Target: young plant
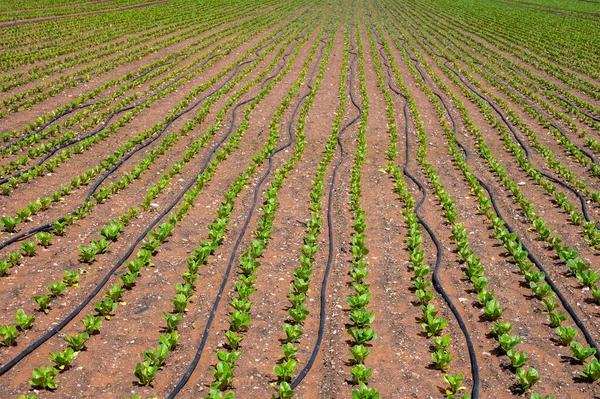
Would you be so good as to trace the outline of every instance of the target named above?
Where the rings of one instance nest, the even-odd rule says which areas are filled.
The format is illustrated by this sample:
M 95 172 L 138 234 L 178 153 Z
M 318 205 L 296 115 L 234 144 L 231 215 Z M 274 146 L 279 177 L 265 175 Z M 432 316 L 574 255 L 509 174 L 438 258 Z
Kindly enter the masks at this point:
M 168 333 L 159 337 L 159 344 L 166 346 L 170 352 L 171 351 L 174 350 L 180 338 L 177 332 L 178 331 L 174 331 L 170 333 Z
M 138 379 L 139 385 L 144 386 L 148 385 L 153 386 L 154 382 L 153 380 L 154 376 L 158 370 L 158 366 L 152 366 L 147 362 L 142 363 L 137 363 L 134 374 Z
M 581 376 L 592 382 L 594 382 L 600 379 L 600 363 L 597 358 L 596 359 L 595 357 L 591 359 L 590 363 L 586 363 L 584 366 L 584 371 L 580 373 Z
M 48 232 L 41 232 L 37 234 L 36 233 L 35 237 L 42 246 L 46 248 L 49 246 L 54 235 Z
M 547 314 L 548 319 L 550 322 L 551 327 L 555 328 L 560 326 L 562 322 L 568 319 L 568 317 L 561 311 L 556 312 L 558 313 L 553 313 L 551 312 Z
M 516 377 L 519 383 L 518 390 L 524 392 L 529 392 L 532 387 L 538 382 L 540 378 L 538 373 L 535 368 L 531 368 L 527 370 L 523 368 L 519 368 L 516 372 Z
M 251 321 L 250 316 L 246 313 L 235 310 L 230 316 L 230 320 L 231 330 L 235 332 L 247 331 L 249 325 Z
M 72 362 L 76 358 L 78 354 L 72 347 L 68 347 L 62 352 L 51 352 L 49 358 L 50 361 L 54 362 L 59 369 L 62 370 L 66 369 Z
M 11 264 L 6 260 L 1 260 L 0 263 L 0 276 L 4 276 L 8 274 L 9 269 L 11 268 Z
M 445 373 L 442 377 L 445 382 L 448 383 L 449 387 L 446 391 L 446 395 L 454 395 L 462 390 L 466 390 L 466 387 L 461 385 L 464 378 L 463 374 L 458 373 L 454 375 L 446 374 Z
M 108 290 L 103 296 L 105 299 L 109 299 L 115 302 L 119 301 L 121 299 L 122 295 L 125 291 L 126 290 L 120 286 L 122 285 L 116 284 Z
M 355 364 L 362 364 L 366 358 L 367 358 L 370 353 L 369 349 L 363 345 L 361 344 L 359 345 L 355 345 L 350 348 L 350 352 L 352 356 L 352 359 Z
M 525 365 L 528 359 L 529 359 L 526 354 L 525 352 L 516 352 L 512 349 L 508 351 L 507 350 L 507 355 L 511 361 L 511 367 L 514 369 L 518 369 Z
M 352 399 L 380 399 L 380 394 L 374 389 L 376 388 L 368 388 L 367 385 L 362 382 L 359 382 L 359 389 L 357 390 L 353 390 L 352 393 Z
M 367 368 L 364 364 L 358 364 L 350 369 L 352 376 L 352 381 L 356 384 L 360 383 L 361 382 L 366 383 L 372 376 L 372 370 L 371 368 Z
M 555 330 L 560 339 L 562 345 L 569 345 L 572 340 L 578 335 L 577 330 L 574 328 L 569 326 L 565 327 L 559 326 Z
M 368 327 L 364 328 L 352 327 L 348 329 L 348 334 L 352 336 L 356 344 L 361 345 L 373 340 L 377 337 L 374 329 Z
M 32 387 L 38 389 L 44 389 L 53 390 L 57 388 L 57 384 L 55 380 L 58 374 L 58 370 L 52 366 L 42 366 L 38 368 L 34 368 L 32 372 L 32 378 L 29 382 Z
M 426 332 L 428 337 L 435 336 L 439 335 L 443 329 L 445 329 L 447 325 L 447 321 L 446 320 L 435 317 L 428 314 L 426 322 L 421 324 L 423 328 Z
M 584 346 L 578 342 L 574 340 L 570 342 L 570 347 L 573 353 L 573 357 L 579 362 L 584 362 L 587 358 L 596 354 L 596 349 L 589 346 Z
M 17 224 L 21 221 L 18 218 L 16 219 L 9 216 L 5 216 L 5 217 L 0 218 L 0 224 L 6 231 L 10 233 L 15 232 Z
M 243 336 L 239 335 L 236 335 L 233 331 L 229 330 L 227 330 L 225 334 L 228 341 L 228 345 L 231 350 L 237 350 L 239 346 L 239 343 L 243 340 Z
M 67 270 L 63 270 L 63 282 L 68 286 L 76 287 L 78 288 L 79 287 L 78 282 L 80 275 L 81 274 L 77 271 L 75 272 L 71 272 Z
M 47 290 L 50 292 L 53 297 L 57 297 L 62 294 L 62 292 L 66 289 L 67 285 L 62 281 L 58 281 L 47 286 Z
M 14 251 L 16 252 L 8 253 L 7 255 L 7 259 L 11 266 L 17 266 L 20 262 L 23 257 L 23 255 L 18 251 Z
M 518 336 L 512 336 L 512 338 L 509 334 L 505 333 L 499 337 L 499 340 L 500 346 L 505 353 L 512 349 L 519 343 L 523 341 L 524 339 Z
M 18 309 L 16 312 L 16 316 L 14 320 L 14 321 L 19 327 L 22 331 L 25 331 L 31 328 L 32 325 L 35 321 L 35 315 L 27 316 L 25 313 L 23 309 Z
M 298 363 L 293 359 L 289 359 L 284 361 L 280 364 L 274 367 L 274 371 L 280 381 L 284 381 L 289 382 L 291 381 L 295 370 Z
M 102 325 L 102 318 L 100 317 L 96 317 L 92 314 L 88 314 L 85 318 L 81 320 L 82 323 L 87 333 L 90 335 L 96 334 L 100 329 Z
M 40 296 L 42 295 L 34 294 L 34 299 L 39 308 L 39 310 L 44 312 L 45 314 L 49 313 L 49 306 L 52 301 L 53 301 L 54 297 L 50 295 L 45 294 L 47 295 Z
M 81 351 L 85 347 L 85 343 L 89 340 L 90 336 L 87 332 L 84 332 L 77 335 L 67 335 L 63 337 L 64 341 L 68 343 L 75 351 Z
M 211 370 L 214 376 L 215 380 L 211 385 L 211 388 L 216 388 L 220 390 L 224 390 L 229 387 L 233 378 L 233 372 L 228 364 L 225 362 L 220 361 L 220 362 L 216 364 L 215 368 Z
M 1 345 L 6 346 L 8 347 L 13 345 L 18 337 L 19 333 L 14 325 L 3 325 L 1 326 L 0 327 L 0 337 L 2 338 L 2 342 Z
M 450 361 L 454 358 L 449 351 L 443 350 L 439 350 L 432 353 L 432 357 L 433 363 L 435 368 L 444 371 L 449 368 Z
M 499 302 L 497 300 L 493 299 L 488 301 L 487 301 L 485 305 L 484 310 L 485 317 L 489 320 L 494 321 L 498 319 L 502 316 L 503 310 L 500 306 Z
M 277 394 L 279 399 L 290 399 L 294 396 L 294 391 L 291 389 L 290 384 L 284 381 L 282 381 L 279 385 L 273 384 L 272 385 L 274 388 Z M 233 399 L 233 396 L 230 398 Z
M 80 253 L 79 259 L 81 262 L 90 264 L 94 262 L 96 257 L 97 251 L 96 253 L 96 248 L 92 246 L 92 247 L 88 248 L 81 245 L 78 249 L 79 249 Z
M 151 366 L 155 366 L 159 368 L 161 367 L 169 352 L 169 349 L 167 345 L 160 344 L 159 346 L 155 348 L 151 347 L 148 351 L 143 351 L 143 355 L 145 359 L 144 364 L 148 363 L 147 364 Z
M 186 294 L 179 293 L 171 300 L 174 306 L 175 311 L 178 313 L 182 313 L 186 311 L 187 310 L 188 302 L 190 298 L 185 295 Z
M 117 304 L 111 299 L 107 299 L 103 301 L 96 301 L 94 305 L 94 310 L 101 316 L 105 317 L 105 319 L 109 320 L 110 318 L 110 313 L 117 309 Z
M 166 323 L 168 332 L 172 332 L 176 330 L 178 325 L 182 318 L 183 317 L 179 314 L 175 314 L 175 315 L 165 312 L 163 312 L 163 319 Z
M 36 244 L 35 242 L 27 241 L 29 242 L 24 242 L 20 244 L 20 246 L 23 251 L 24 255 L 30 257 L 34 257 L 36 254 Z

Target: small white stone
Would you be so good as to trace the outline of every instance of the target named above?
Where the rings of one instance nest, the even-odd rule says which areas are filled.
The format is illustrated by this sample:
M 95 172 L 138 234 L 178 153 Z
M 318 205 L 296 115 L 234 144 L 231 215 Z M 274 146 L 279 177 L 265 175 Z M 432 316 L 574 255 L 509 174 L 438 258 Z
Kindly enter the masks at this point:
M 158 208 L 159 206 L 159 204 L 155 203 L 151 203 L 150 206 L 154 208 Z
M 468 301 L 468 299 L 463 297 L 459 297 L 461 298 L 458 298 L 461 303 L 464 303 Z

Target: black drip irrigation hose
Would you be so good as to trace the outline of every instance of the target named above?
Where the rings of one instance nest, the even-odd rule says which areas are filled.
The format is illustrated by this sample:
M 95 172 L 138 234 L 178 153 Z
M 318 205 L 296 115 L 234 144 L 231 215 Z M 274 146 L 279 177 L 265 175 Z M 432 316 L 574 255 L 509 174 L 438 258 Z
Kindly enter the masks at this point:
M 198 172 L 186 185 L 180 193 L 169 205 L 165 210 L 163 210 L 135 241 L 128 250 L 114 265 L 97 285 L 94 289 L 68 316 L 37 340 L 31 344 L 18 355 L 0 368 L 0 376 L 3 375 L 28 355 L 60 331 L 80 313 L 104 287 L 110 278 L 131 255 L 137 246 L 146 236 L 177 204 L 197 181 L 198 177 L 203 173 L 211 161 L 217 150 L 221 145 L 229 136 L 233 130 L 236 106 L 232 111 L 232 121 L 230 127 L 224 136 L 216 143 L 208 154 L 206 159 L 202 167 Z M 260 49 L 255 52 L 258 53 Z
M 54 148 L 43 157 L 34 165 L 26 169 L 20 171 L 10 176 L 0 180 L 0 185 L 6 183 L 12 178 L 16 178 L 40 166 L 58 151 L 87 139 L 96 135 L 103 131 L 105 129 L 112 118 L 122 113 L 136 108 L 149 102 L 152 97 L 164 91 L 205 65 L 214 58 L 224 53 L 220 52 L 221 53 L 216 53 L 207 58 L 202 64 L 193 70 L 179 77 L 160 89 L 154 92 L 144 100 L 132 105 L 121 108 L 109 114 L 102 124 L 102 126 L 84 136 L 73 139 L 59 145 Z M 172 120 L 166 123 L 169 125 L 176 119 L 171 119 Z M 225 55 L 229 53 L 226 51 Z
M 236 76 L 241 66 L 252 62 L 255 60 L 247 60 L 237 65 L 227 80 L 226 80 L 211 92 L 199 100 L 193 105 L 182 111 L 173 117 L 159 132 L 146 142 L 141 144 L 122 158 L 106 172 L 102 175 L 100 179 L 92 186 L 82 204 L 76 207 L 69 215 L 75 215 L 79 209 L 84 207 L 83 203 L 89 201 L 99 186 L 123 164 L 139 151 L 148 146 L 161 137 L 164 132 L 169 128 L 171 124 L 185 114 L 191 111 L 204 101 L 212 96 L 221 89 Z M 31 229 L 27 231 L 14 236 L 0 244 L 0 250 L 9 245 L 39 232 L 52 229 L 54 221 Z M 260 51 L 266 47 L 280 36 L 280 34 L 262 46 L 254 53 L 258 57 Z M 65 219 L 64 216 L 56 220 L 56 222 L 62 223 Z
M 254 189 L 253 200 L 242 228 L 235 243 L 221 284 L 205 327 L 200 344 L 190 365 L 168 397 L 168 399 L 173 399 L 181 390 L 185 386 L 200 360 L 208 338 L 218 307 L 226 286 L 239 248 L 249 225 L 258 201 L 261 186 L 271 172 L 273 163 L 273 156 L 289 147 L 293 142 L 293 122 L 296 114 L 302 103 L 311 93 L 313 89 L 312 82 L 316 69 L 322 59 L 324 50 L 327 45 L 323 45 L 320 50 L 320 55 L 314 66 L 309 79 L 306 85 L 310 90 L 300 98 L 292 114 L 288 127 L 289 136 L 288 141 L 272 151 L 268 159 L 268 167 L 256 184 Z M 326 37 L 320 40 L 325 44 Z M 251 101 L 256 97 L 246 100 Z
M 484 71 L 487 72 L 496 83 L 506 86 L 509 84 L 516 88 L 516 85 L 512 82 L 508 82 L 492 73 L 491 74 L 485 65 L 477 61 L 472 62 L 476 64 Z M 573 146 L 591 160 L 594 164 L 598 165 L 596 158 L 589 152 L 583 148 L 572 142 L 571 142 Z M 520 99 L 539 116 L 543 117 L 543 114 L 529 101 L 523 98 Z M 577 110 L 579 112 L 589 118 L 594 119 L 592 116 L 578 110 L 573 104 L 561 97 L 553 93 L 553 95 Z M 553 122 L 549 122 L 549 126 L 555 129 L 566 139 L 570 141 L 569 137 L 565 134 L 563 130 Z M 506 66 L 516 74 L 519 74 L 515 69 L 508 65 Z M 450 43 L 444 41 L 443 44 L 447 47 L 451 47 Z M 454 51 L 459 51 L 456 46 L 451 45 L 457 49 Z M 421 36 L 423 40 L 427 40 L 422 36 Z M 546 88 L 542 88 L 543 90 L 547 90 Z M 597 122 L 600 122 L 599 118 Z
M 445 290 L 439 278 L 439 271 L 443 257 L 443 249 L 437 237 L 431 228 L 427 223 L 419 214 L 419 210 L 426 198 L 427 194 L 427 190 L 422 183 L 411 174 L 408 168 L 410 156 L 409 126 L 407 109 L 408 103 L 408 99 L 405 95 L 394 88 L 391 83 L 391 71 L 387 58 L 383 55 L 384 43 L 378 40 L 383 61 L 387 69 L 388 78 L 387 83 L 390 89 L 395 93 L 403 97 L 405 101 L 404 106 L 405 130 L 405 160 L 402 166 L 403 173 L 417 185 L 423 194 L 421 198 L 415 207 L 414 213 L 418 221 L 425 229 L 430 237 L 436 248 L 436 262 L 432 276 L 433 285 L 436 290 L 442 297 L 450 309 L 458 324 L 464 336 L 469 353 L 473 383 L 471 397 L 474 399 L 479 399 L 479 368 L 474 346 L 466 325 L 461 315 L 448 294 Z
M 64 110 L 57 115 L 53 117 L 35 130 L 27 135 L 18 138 L 0 149 L 0 152 L 5 150 L 15 145 L 20 141 L 24 140 L 41 132 L 47 127 L 56 121 L 64 116 L 77 110 L 86 108 L 92 106 L 98 102 L 93 102 L 95 103 L 90 103 L 74 107 Z
M 437 54 L 429 44 L 426 38 L 422 37 L 423 41 L 437 57 L 445 59 L 444 66 L 460 79 L 463 84 L 466 87 L 489 105 L 497 113 L 508 128 L 524 152 L 527 160 L 531 163 L 530 156 L 530 152 L 528 148 L 518 135 L 511 124 L 497 106 L 485 96 L 473 88 L 458 72 L 448 65 L 450 61 L 443 55 Z M 575 188 L 569 184 L 534 167 L 534 170 L 547 179 L 565 188 L 578 197 L 581 205 L 583 215 L 587 222 L 593 221 L 592 220 L 589 215 L 585 197 Z M 553 125 L 562 135 L 566 137 L 563 132 L 554 125 Z M 581 149 L 574 144 L 574 146 L 581 150 Z
M 133 78 L 132 78 L 127 82 L 134 82 L 140 79 L 155 70 L 161 68 L 161 67 L 170 65 L 174 63 L 177 59 L 181 58 L 185 54 L 179 54 L 170 61 L 159 64 L 151 68 L 137 76 Z M 191 54 L 189 53 L 188 53 L 184 56 L 188 56 Z
M 587 342 L 592 348 L 596 349 L 596 358 L 600 359 L 600 352 L 594 340 L 583 323 L 562 293 L 551 278 L 546 270 L 541 263 L 535 256 L 505 219 L 497 205 L 495 198 L 489 186 L 471 171 L 471 173 L 482 187 L 487 191 L 492 205 L 498 218 L 502 220 L 506 229 L 511 233 L 517 234 L 516 240 L 527 253 L 530 260 L 545 276 L 545 280 L 550 286 L 561 302 L 566 311 L 568 312 L 577 326 L 582 332 Z M 440 94 L 432 90 L 440 100 L 453 124 L 453 131 L 456 135 L 456 123 L 447 104 Z M 469 159 L 469 152 L 461 142 L 457 140 L 455 134 L 455 140 L 457 144 L 461 149 L 465 155 L 465 164 Z
M 540 90 L 547 91 L 552 92 L 552 94 L 561 101 L 567 104 L 580 113 L 586 117 L 600 123 L 600 118 L 596 117 L 581 110 L 572 103 L 563 97 L 553 92 L 552 89 L 545 86 L 540 86 Z M 519 72 L 515 68 L 510 65 L 505 65 L 507 64 L 502 63 L 499 57 L 492 54 L 493 57 L 500 63 L 508 68 L 516 74 L 519 75 Z
M 333 170 L 328 198 L 327 214 L 329 247 L 328 248 L 328 257 L 321 286 L 320 299 L 320 303 L 319 326 L 317 338 L 309 359 L 307 363 L 290 385 L 290 389 L 295 389 L 305 377 L 313 366 L 319 351 L 325 331 L 326 313 L 326 294 L 329 275 L 333 260 L 333 256 L 335 249 L 333 227 L 333 215 L 332 217 L 333 201 L 337 172 L 345 157 L 345 151 L 341 139 L 343 132 L 355 123 L 362 117 L 363 109 L 356 101 L 353 94 L 352 85 L 354 78 L 354 64 L 357 58 L 357 53 L 354 49 L 354 44 L 350 43 L 349 54 L 353 55 L 349 68 L 350 70 L 349 81 L 349 95 L 352 105 L 357 109 L 357 115 L 346 123 L 338 132 L 337 137 L 337 145 L 340 149 L 340 157 Z M 355 27 L 354 22 L 350 26 Z M 353 28 L 351 32 L 353 35 Z
M 580 113 L 586 117 L 600 123 L 600 118 L 594 116 L 578 109 L 575 105 L 566 99 L 554 93 L 553 93 L 555 97 L 556 97 L 563 102 L 567 104 L 571 107 L 575 109 Z
M 151 98 L 173 86 L 179 81 L 194 73 L 205 65 L 217 56 L 230 54 L 231 48 L 223 51 L 212 54 L 198 66 L 177 78 L 165 86 L 153 92 L 144 100 L 132 105 L 120 109 L 110 114 L 103 122 L 102 126 L 86 135 L 69 141 L 59 145 L 48 153 L 34 165 L 29 168 L 20 171 L 6 178 L 0 180 L 0 185 L 8 182 L 11 178 L 15 178 L 40 166 L 53 155 L 60 150 L 96 135 L 104 130 L 113 117 L 122 113 L 146 104 Z M 205 97 L 189 109 L 173 117 L 165 126 L 169 126 L 177 119 L 184 114 L 190 111 L 194 108 L 207 97 Z M 284 30 L 271 39 L 270 42 L 274 41 L 286 31 Z M 220 90 L 226 83 L 232 79 L 234 74 L 215 91 Z M 298 16 L 297 21 L 301 18 L 305 17 L 306 11 Z M 80 107 L 83 108 L 93 105 L 99 102 L 99 101 Z M 237 70 L 242 65 L 253 61 L 247 61 L 237 66 Z M 264 44 L 259 50 L 263 48 L 269 44 Z M 161 134 L 167 129 L 163 129 L 160 134 Z M 75 108 L 66 113 L 72 112 Z

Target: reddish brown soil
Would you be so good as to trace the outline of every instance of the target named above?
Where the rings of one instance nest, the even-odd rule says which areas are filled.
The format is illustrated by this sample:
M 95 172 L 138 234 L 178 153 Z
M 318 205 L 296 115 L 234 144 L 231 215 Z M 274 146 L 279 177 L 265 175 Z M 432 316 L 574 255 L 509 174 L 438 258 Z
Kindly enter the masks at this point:
M 167 397 L 195 356 L 225 272 L 253 201 L 254 189 L 268 165 L 260 165 L 235 200 L 224 241 L 200 269 L 197 288 L 179 327 L 180 341 L 156 375 L 153 386 L 140 387 L 133 372 L 145 349 L 156 346 L 164 329 L 163 312 L 173 310 L 171 299 L 197 243 L 205 239 L 229 188 L 266 144 L 274 114 L 296 81 L 311 50 L 325 24 L 319 24 L 299 50 L 291 68 L 249 115 L 249 125 L 236 149 L 221 162 L 187 214 L 153 258 L 154 268 L 143 269 L 134 287 L 123 295 L 122 302 L 69 368 L 59 373 L 57 391 L 34 391 L 39 398 L 82 398 Z M 517 348 L 529 356 L 528 366 L 538 369 L 541 378 L 533 391 L 559 398 L 600 397 L 600 386 L 584 381 L 568 347 L 560 345 L 540 302 L 533 295 L 511 257 L 493 234 L 492 224 L 479 210 L 478 202 L 448 149 L 448 139 L 438 111 L 379 18 L 373 1 L 365 3 L 383 31 L 406 91 L 417 103 L 418 115 L 403 116 L 404 98 L 392 93 L 393 114 L 399 138 L 393 164 L 405 165 L 405 124 L 409 129 L 409 170 L 428 192 L 419 213 L 442 245 L 439 280 L 467 327 L 478 363 L 480 398 L 516 398 L 514 369 L 489 333 L 493 324 L 486 320 L 471 283 L 467 280 L 440 201 L 419 158 L 417 128 L 421 122 L 429 144 L 424 159 L 433 166 L 469 235 L 470 246 L 482 260 L 490 286 L 504 310 L 502 321 L 514 323 L 512 333 L 525 339 Z M 361 202 L 366 213 L 370 300 L 368 310 L 374 310 L 376 339 L 368 344 L 371 353 L 364 362 L 374 373 L 367 383 L 385 398 L 444 398 L 447 385 L 431 362 L 433 339 L 427 337 L 421 325 L 422 310 L 412 285 L 403 202 L 395 190 L 395 181 L 385 172 L 390 135 L 386 100 L 378 84 L 377 69 L 381 56 L 373 57 L 368 39 L 369 20 L 356 4 L 360 33 L 350 43 L 362 42 L 369 113 L 366 126 L 367 147 L 361 181 Z M 106 200 L 45 249 L 37 245 L 37 252 L 0 278 L 0 325 L 12 324 L 17 308 L 37 317 L 31 330 L 20 335 L 13 347 L 0 347 L 0 365 L 7 363 L 71 313 L 196 175 L 214 147 L 230 126 L 240 127 L 244 109 L 238 109 L 234 122 L 229 108 L 214 135 L 153 200 L 152 208 L 135 217 L 109 249 L 90 265 L 79 262 L 79 245 L 90 245 L 103 225 L 141 203 L 148 191 L 215 122 L 233 94 L 258 76 L 273 60 L 281 44 L 227 93 L 215 101 L 205 119 L 153 162 L 140 178 Z M 250 328 L 244 335 L 231 386 L 237 398 L 270 398 L 277 378 L 273 369 L 279 361 L 293 270 L 299 263 L 307 221 L 311 219 L 309 192 L 337 113 L 344 46 L 345 18 L 353 7 L 344 1 L 335 15 L 331 5 L 321 9 L 324 16 L 341 16 L 322 82 L 305 123 L 305 151 L 279 190 L 272 235 L 261 257 L 252 303 Z M 336 174 L 332 207 L 332 260 L 326 291 L 322 341 L 313 366 L 295 390 L 297 398 L 350 398 L 356 387 L 351 374 L 348 296 L 354 292 L 351 285 L 353 214 L 350 204 L 352 168 L 358 153 L 358 124 L 353 124 L 340 137 L 346 154 Z M 317 5 L 304 4 L 212 65 L 140 113 L 106 139 L 64 162 L 53 171 L 0 197 L 1 216 L 13 215 L 32 201 L 51 193 L 100 162 L 126 141 L 157 124 L 195 88 L 210 80 L 269 34 L 280 30 L 283 25 L 308 10 L 303 26 Z M 545 268 L 596 342 L 600 339 L 600 308 L 575 277 L 565 275 L 566 266 L 548 243 L 540 240 L 514 197 L 483 158 L 457 104 L 427 75 L 425 86 L 444 97 L 457 124 L 456 136 L 470 153 L 468 163 L 473 173 L 490 186 L 500 211 Z M 497 160 L 554 232 L 597 271 L 598 252 L 584 240 L 582 226 L 575 226 L 547 192 L 520 167 L 503 142 L 499 129 L 486 120 L 478 104 L 471 100 L 427 51 L 407 8 L 391 14 L 388 21 L 407 24 L 401 31 L 438 78 L 457 96 Z M 217 351 L 223 350 L 240 254 L 250 245 L 262 211 L 261 205 L 275 171 L 292 157 L 296 136 L 292 146 L 273 157 L 273 168 L 258 191 L 258 203 L 233 260 L 233 267 L 198 364 L 178 398 L 204 398 L 210 390 Z M 185 40 L 125 65 L 4 118 L 2 130 L 18 129 L 101 84 L 147 65 L 217 30 L 254 19 L 256 13 Z M 307 301 L 308 316 L 303 326 L 296 376 L 307 363 L 319 338 L 321 287 L 330 252 L 327 224 L 328 196 L 334 168 L 341 156 L 338 148 L 327 169 L 321 202 L 323 223 Z M 63 336 L 80 332 L 82 316 L 94 313 L 94 302 L 118 280 L 124 266 L 71 322 L 0 377 L 0 397 L 14 397 L 32 390 L 28 382 L 34 368 L 51 364 L 48 353 L 66 349 Z M 500 97 L 564 166 L 595 191 L 599 181 L 518 104 L 461 61 L 457 62 L 492 96 Z M 474 384 L 466 338 L 439 290 L 432 302 L 449 324 L 443 333 L 452 337 L 450 374 L 463 373 L 468 392 Z M 96 178 L 18 226 L 18 233 L 59 218 L 81 203 Z M 33 295 L 43 293 L 46 286 L 62 278 L 62 270 L 86 269 L 78 288 L 71 287 L 53 301 L 49 314 L 36 311 Z M 213 53 L 216 47 L 233 36 L 227 36 L 149 81 L 129 90 L 123 97 L 138 92 L 140 100 L 148 95 L 151 85 L 176 68 L 188 66 L 200 55 Z M 306 78 L 279 120 L 277 147 L 287 141 L 289 122 L 296 128 L 298 115 L 292 121 L 292 110 L 308 89 Z M 161 144 L 159 140 L 133 156 L 101 186 L 105 187 L 119 179 Z M 569 86 L 485 41 L 509 59 L 565 89 Z M 425 260 L 432 270 L 436 262 L 436 245 L 422 229 Z M 531 164 L 540 171 L 557 176 L 540 153 L 531 147 Z M 354 78 L 341 89 L 361 100 L 357 59 Z M 181 130 L 202 105 L 168 127 L 162 138 Z M 23 23 L 34 24 L 55 17 L 0 23 L 0 30 Z M 30 150 L 26 145 L 21 152 L 0 158 L 0 165 L 7 165 Z M 415 183 L 402 176 L 417 202 L 423 194 Z M 353 119 L 357 111 L 348 99 L 342 123 Z M 195 102 L 228 79 L 229 73 L 191 100 Z M 259 82 L 237 100 L 242 101 L 259 94 Z M 18 242 L 1 249 L 0 259 L 20 248 Z M 590 216 L 597 221 L 600 206 L 589 200 Z M 3 97 L 37 86 L 35 81 L 9 91 Z M 582 120 L 574 121 L 591 135 L 600 134 Z M 581 147 L 585 142 L 571 130 L 568 138 Z M 568 130 L 560 120 L 544 110 L 544 117 Z M 422 30 L 444 21 L 426 12 L 431 18 Z M 81 68 L 86 64 L 47 77 L 52 80 Z M 109 98 L 120 86 L 104 91 L 98 99 Z M 517 133 L 530 148 L 531 142 L 515 124 Z M 0 244 L 14 235 L 2 231 Z M 577 197 L 560 188 L 576 206 Z M 309 73 L 317 63 L 318 50 L 309 66 Z M 298 41 L 291 42 L 283 53 L 290 53 Z M 158 0 L 126 8 L 162 3 Z M 280 59 L 270 75 L 286 62 Z M 587 95 L 573 93 L 596 105 Z M 475 37 L 463 29 L 456 33 Z M 571 319 L 562 325 L 576 326 Z M 431 40 L 444 47 L 444 40 Z

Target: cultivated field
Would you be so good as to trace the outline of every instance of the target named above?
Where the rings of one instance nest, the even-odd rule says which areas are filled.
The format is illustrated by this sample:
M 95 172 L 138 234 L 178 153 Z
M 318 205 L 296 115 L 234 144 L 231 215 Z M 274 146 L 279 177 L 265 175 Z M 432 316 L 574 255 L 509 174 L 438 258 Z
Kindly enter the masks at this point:
M 600 399 L 600 227 L 600 0 L 229 0 L 3 0 L 0 11 L 0 398 L 138 398 L 306 399 L 449 398 Z

